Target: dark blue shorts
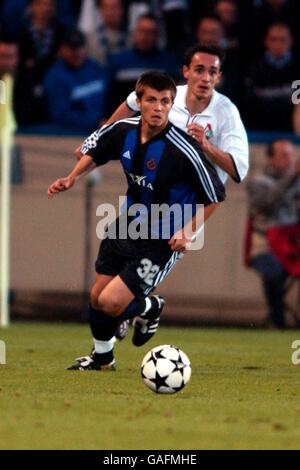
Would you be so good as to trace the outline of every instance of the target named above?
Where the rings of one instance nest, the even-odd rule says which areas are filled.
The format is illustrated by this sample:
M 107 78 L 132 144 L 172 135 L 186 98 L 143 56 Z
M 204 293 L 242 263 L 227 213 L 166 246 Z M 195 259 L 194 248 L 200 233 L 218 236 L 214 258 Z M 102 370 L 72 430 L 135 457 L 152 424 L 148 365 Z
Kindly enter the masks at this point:
M 115 276 L 119 275 L 123 281 L 134 295 L 139 298 L 143 298 L 149 295 L 166 277 L 175 265 L 176 261 L 180 258 L 179 254 L 171 250 L 166 240 L 133 240 L 129 239 L 123 240 L 106 238 L 101 243 L 98 256 L 95 265 L 97 273 L 110 276 Z

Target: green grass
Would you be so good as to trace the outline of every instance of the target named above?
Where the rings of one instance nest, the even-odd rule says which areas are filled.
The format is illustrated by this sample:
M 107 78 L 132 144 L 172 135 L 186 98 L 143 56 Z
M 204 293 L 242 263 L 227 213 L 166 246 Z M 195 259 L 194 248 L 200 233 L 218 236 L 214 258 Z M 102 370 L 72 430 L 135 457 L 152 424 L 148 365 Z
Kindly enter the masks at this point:
M 77 356 L 89 352 L 91 343 L 87 326 L 59 324 L 52 325 L 36 324 L 15 324 L 9 329 L 0 331 L 0 338 L 7 344 L 7 366 L 0 366 L 0 449 L 132 449 L 300 449 L 300 369 L 291 364 L 291 342 L 300 338 L 300 330 L 287 332 L 211 329 L 161 328 L 154 339 L 142 348 L 135 348 L 128 338 L 118 345 L 116 351 L 118 372 L 90 372 L 84 373 L 68 372 L 63 369 Z M 174 395 L 157 395 L 147 389 L 140 378 L 139 367 L 144 354 L 153 346 L 167 343 L 176 344 L 188 354 L 192 363 L 192 380 L 184 390 Z

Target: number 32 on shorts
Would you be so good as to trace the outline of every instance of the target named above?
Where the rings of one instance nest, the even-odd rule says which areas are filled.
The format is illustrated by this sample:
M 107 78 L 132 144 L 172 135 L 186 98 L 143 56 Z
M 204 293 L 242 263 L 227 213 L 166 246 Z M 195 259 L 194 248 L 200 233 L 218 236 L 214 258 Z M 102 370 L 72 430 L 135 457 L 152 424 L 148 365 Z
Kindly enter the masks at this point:
M 152 287 L 154 283 L 154 279 L 157 274 L 159 273 L 160 269 L 159 265 L 154 265 L 151 261 L 151 260 L 144 258 L 146 259 L 141 260 L 141 267 L 137 268 L 137 272 L 139 276 L 148 286 Z

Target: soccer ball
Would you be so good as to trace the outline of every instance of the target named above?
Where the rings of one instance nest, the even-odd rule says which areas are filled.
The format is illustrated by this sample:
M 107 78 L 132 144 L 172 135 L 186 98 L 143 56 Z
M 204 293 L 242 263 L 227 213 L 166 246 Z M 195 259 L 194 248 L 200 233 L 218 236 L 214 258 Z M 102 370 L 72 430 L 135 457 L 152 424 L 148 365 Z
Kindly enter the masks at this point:
M 141 373 L 144 383 L 153 391 L 157 393 L 172 394 L 182 390 L 184 386 L 188 383 L 191 377 L 191 365 L 187 355 L 176 346 L 166 345 L 162 345 L 154 348 L 145 355 L 141 365 Z

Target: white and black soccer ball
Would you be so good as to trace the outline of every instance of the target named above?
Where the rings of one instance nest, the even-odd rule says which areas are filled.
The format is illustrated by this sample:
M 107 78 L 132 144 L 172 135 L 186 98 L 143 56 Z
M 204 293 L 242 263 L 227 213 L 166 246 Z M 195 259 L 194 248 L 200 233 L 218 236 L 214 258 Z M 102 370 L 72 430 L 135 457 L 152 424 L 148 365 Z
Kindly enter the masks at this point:
M 182 390 L 184 386 L 188 383 L 191 377 L 191 365 L 189 359 L 185 353 L 175 346 L 167 345 L 162 345 L 154 348 L 145 355 L 141 365 L 141 373 L 144 383 L 153 391 L 157 393 L 168 394 L 172 394 Z

